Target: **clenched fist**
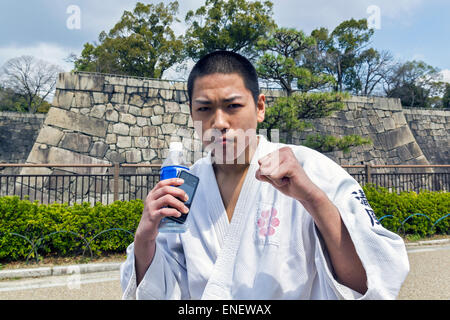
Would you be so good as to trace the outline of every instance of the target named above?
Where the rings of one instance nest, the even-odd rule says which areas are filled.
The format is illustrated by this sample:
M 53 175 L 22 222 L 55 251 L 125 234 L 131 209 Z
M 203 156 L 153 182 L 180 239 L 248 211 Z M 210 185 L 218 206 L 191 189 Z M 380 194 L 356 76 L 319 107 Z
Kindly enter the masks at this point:
M 323 192 L 311 181 L 295 156 L 291 148 L 287 147 L 283 147 L 258 160 L 259 166 L 260 166 L 255 175 L 258 180 L 270 183 L 278 190 L 287 195 L 298 200 L 304 205 L 308 205 L 316 199 L 316 196 L 323 195 Z

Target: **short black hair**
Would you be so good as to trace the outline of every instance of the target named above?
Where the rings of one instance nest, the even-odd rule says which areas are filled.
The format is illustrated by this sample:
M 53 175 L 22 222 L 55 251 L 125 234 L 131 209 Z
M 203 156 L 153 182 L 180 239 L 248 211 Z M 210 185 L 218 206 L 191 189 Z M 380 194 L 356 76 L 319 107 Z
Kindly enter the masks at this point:
M 243 79 L 245 87 L 250 91 L 256 105 L 257 105 L 260 89 L 259 91 L 259 86 L 257 73 L 253 65 L 248 59 L 237 53 L 230 51 L 219 50 L 208 54 L 201 58 L 195 65 L 190 73 L 187 85 L 189 101 L 190 105 L 192 105 L 192 98 L 195 80 L 200 77 L 216 73 L 229 74 L 236 73 L 240 75 Z

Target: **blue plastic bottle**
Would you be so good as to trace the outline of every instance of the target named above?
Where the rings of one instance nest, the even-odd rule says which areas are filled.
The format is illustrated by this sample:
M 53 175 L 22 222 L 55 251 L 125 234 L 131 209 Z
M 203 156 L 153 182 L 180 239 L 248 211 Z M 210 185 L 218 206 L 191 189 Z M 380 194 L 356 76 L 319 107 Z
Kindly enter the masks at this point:
M 179 172 L 183 170 L 189 171 L 189 169 L 183 155 L 183 147 L 181 142 L 171 142 L 169 148 L 169 154 L 167 158 L 163 162 L 160 172 L 160 180 L 163 180 L 177 177 Z M 159 226 L 159 232 L 168 233 L 182 233 L 186 231 L 188 219 L 184 224 L 178 223 L 172 220 L 167 218 L 163 218 Z

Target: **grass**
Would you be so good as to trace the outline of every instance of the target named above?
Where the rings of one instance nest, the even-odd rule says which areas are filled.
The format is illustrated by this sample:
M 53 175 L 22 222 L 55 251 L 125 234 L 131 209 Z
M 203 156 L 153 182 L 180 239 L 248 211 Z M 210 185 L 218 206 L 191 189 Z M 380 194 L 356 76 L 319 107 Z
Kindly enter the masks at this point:
M 405 243 L 411 243 L 419 241 L 429 240 L 433 240 L 450 239 L 450 235 L 440 234 L 433 235 L 424 237 L 417 234 L 407 234 L 406 236 L 402 237 Z
M 18 261 L 4 262 L 0 263 L 0 270 L 20 269 L 25 268 L 30 268 L 47 267 L 67 265 L 94 263 L 121 262 L 125 261 L 126 257 L 126 253 L 113 253 L 111 254 L 107 254 L 91 258 L 89 257 L 76 256 L 72 257 L 45 257 L 38 261 L 37 263 L 35 259 L 30 258 L 28 262 L 24 261 Z

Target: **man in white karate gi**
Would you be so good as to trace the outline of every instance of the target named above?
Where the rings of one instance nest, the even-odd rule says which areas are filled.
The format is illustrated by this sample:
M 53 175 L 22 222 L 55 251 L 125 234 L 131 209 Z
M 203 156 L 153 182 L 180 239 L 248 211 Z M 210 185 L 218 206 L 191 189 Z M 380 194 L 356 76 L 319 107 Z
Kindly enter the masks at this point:
M 192 120 L 201 123 L 199 135 L 205 148 L 209 150 L 208 156 L 199 160 L 189 169 L 201 179 L 189 213 L 185 206 L 186 194 L 177 187 L 183 183 L 177 178 L 160 181 L 147 195 L 141 220 L 135 234 L 134 242 L 127 248 L 127 259 L 121 267 L 121 280 L 123 299 L 395 299 L 410 268 L 404 244 L 399 236 L 383 228 L 377 220 L 359 184 L 342 168 L 324 155 L 305 147 L 272 143 L 262 136 L 256 134 L 257 123 L 264 121 L 265 107 L 265 96 L 259 92 L 257 73 L 251 63 L 235 52 L 217 51 L 202 58 L 193 68 L 187 83 Z M 163 217 L 187 214 L 188 231 L 180 234 L 158 233 L 158 225 Z

